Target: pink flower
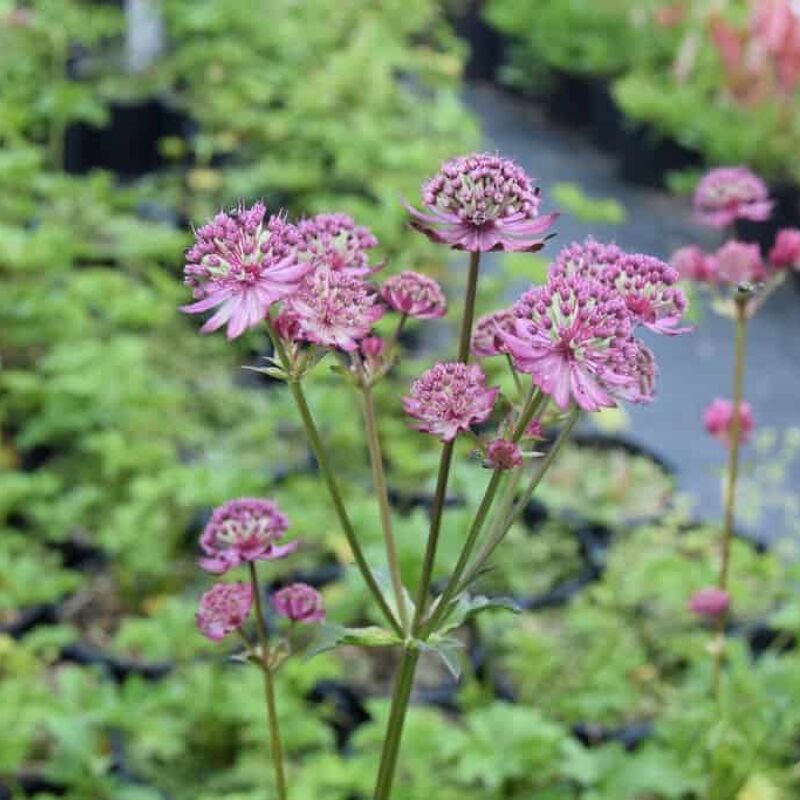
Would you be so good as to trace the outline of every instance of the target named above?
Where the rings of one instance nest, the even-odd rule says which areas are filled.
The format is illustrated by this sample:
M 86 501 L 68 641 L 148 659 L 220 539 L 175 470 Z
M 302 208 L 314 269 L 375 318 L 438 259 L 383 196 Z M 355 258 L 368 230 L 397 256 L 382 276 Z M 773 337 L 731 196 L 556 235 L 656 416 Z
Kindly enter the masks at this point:
M 275 613 L 294 622 L 313 623 L 324 621 L 326 615 L 324 609 L 322 595 L 312 587 L 304 583 L 296 583 L 287 586 L 275 592 L 270 599 Z
M 800 270 L 800 229 L 783 229 L 778 232 L 774 244 L 769 253 L 769 261 L 772 267 L 779 269 L 791 269 Z
M 232 339 L 262 322 L 271 306 L 294 292 L 303 278 L 314 267 L 298 259 L 298 249 L 302 247 L 295 227 L 287 223 L 283 217 L 274 215 L 264 222 L 266 210 L 260 201 L 248 210 L 242 206 L 227 213 L 220 213 L 209 223 L 199 228 L 195 233 L 196 243 L 186 252 L 185 284 L 192 288 L 196 302 L 182 307 L 182 311 L 189 313 L 202 313 L 218 306 L 217 312 L 200 328 L 203 333 L 214 331 L 227 323 L 227 337 Z
M 220 583 L 215 585 L 202 596 L 196 616 L 198 627 L 202 634 L 213 641 L 217 642 L 221 640 L 227 635 L 242 627 L 252 607 L 253 601 L 253 593 L 250 584 L 242 583 Z
M 694 196 L 695 216 L 699 222 L 717 228 L 726 227 L 738 219 L 746 219 L 754 221 L 763 221 L 769 218 L 774 203 L 769 199 L 767 186 L 759 177 L 745 167 L 724 167 L 713 169 L 706 174 L 699 183 Z
M 371 336 L 362 340 L 360 344 L 360 349 L 363 356 L 367 358 L 380 358 L 383 354 L 385 350 L 385 344 L 382 338 L 378 336 Z
M 436 364 L 413 383 L 408 397 L 403 398 L 403 404 L 406 412 L 420 421 L 419 430 L 439 436 L 443 442 L 451 442 L 458 433 L 468 431 L 471 425 L 482 422 L 488 418 L 499 391 L 497 387 L 487 388 L 485 374 L 479 366 L 453 362 Z
M 633 337 L 629 338 L 614 349 L 611 360 L 612 373 L 620 376 L 610 388 L 612 395 L 619 400 L 639 404 L 651 403 L 654 397 L 658 373 L 657 365 L 652 351 L 639 340 Z
M 473 334 L 471 345 L 472 353 L 477 357 L 488 357 L 503 354 L 507 352 L 502 335 L 504 331 L 512 330 L 517 317 L 510 308 L 501 310 L 482 316 L 477 320 Z
M 405 205 L 411 216 L 411 225 L 435 242 L 449 245 L 454 249 L 472 251 L 537 251 L 543 247 L 547 237 L 542 236 L 559 215 L 553 213 L 539 217 L 539 189 L 534 187 L 528 175 L 512 161 L 490 154 L 474 154 L 455 158 L 443 164 L 439 173 L 423 185 L 422 193 L 424 205 L 429 214 Z
M 545 437 L 543 425 L 540 420 L 533 419 L 528 425 L 524 433 L 525 438 L 540 439 L 544 439 Z
M 640 324 L 657 333 L 674 335 L 689 332 L 691 328 L 677 328 L 687 308 L 686 296 L 676 285 L 680 277 L 678 271 L 657 258 L 642 254 L 632 254 L 622 251 L 618 246 L 603 244 L 589 238 L 583 244 L 574 243 L 560 251 L 551 270 L 552 275 L 567 275 L 576 274 L 599 282 L 618 292 L 624 298 L 634 326 Z
M 200 538 L 200 546 L 206 556 L 199 561 L 201 568 L 213 573 L 221 574 L 243 563 L 261 560 L 271 560 L 285 557 L 297 549 L 299 543 L 295 542 L 284 545 L 277 544 L 289 527 L 288 520 L 273 501 L 245 497 L 228 501 L 214 510 Z
M 708 405 L 703 414 L 703 422 L 707 433 L 729 446 L 733 431 L 733 403 L 727 399 L 717 398 Z M 740 442 L 745 443 L 751 438 L 755 428 L 755 421 L 751 405 L 743 401 L 740 406 L 739 422 L 740 430 Z
M 377 301 L 377 294 L 370 285 L 345 271 L 335 271 L 322 269 L 314 272 L 304 280 L 299 290 L 286 303 L 281 313 L 298 324 L 296 337 L 323 346 L 332 347 L 351 352 L 357 349 L 359 340 L 367 336 L 374 324 L 383 315 L 383 308 Z
M 712 618 L 718 618 L 726 613 L 730 605 L 730 596 L 726 591 L 713 587 L 706 587 L 695 592 L 690 599 L 688 603 L 688 607 L 690 611 L 698 616 Z
M 324 213 L 298 222 L 297 229 L 314 268 L 326 268 L 334 270 L 343 270 L 358 276 L 365 275 L 375 270 L 369 265 L 367 251 L 377 246 L 378 242 L 375 236 L 366 227 L 358 226 L 350 216 L 340 213 Z
M 497 438 L 488 443 L 486 453 L 486 465 L 491 468 L 499 470 L 509 470 L 521 466 L 523 462 L 523 457 L 519 446 L 514 442 L 501 438 Z
M 429 319 L 442 317 L 446 312 L 447 305 L 445 296 L 439 284 L 431 278 L 413 271 L 405 271 L 400 274 L 389 278 L 384 284 L 381 290 L 381 294 L 383 298 L 391 308 L 403 314 L 421 319 Z
M 512 309 L 518 317 L 512 332 L 504 333 L 503 338 L 518 370 L 531 374 L 533 382 L 561 408 L 567 409 L 572 399 L 583 409 L 591 411 L 616 406 L 616 393 L 627 388 L 631 391 L 635 381 L 627 355 L 630 345 L 631 321 L 624 299 L 615 291 L 602 284 L 577 274 L 565 275 L 552 275 L 545 286 L 532 288 L 520 298 Z
M 714 258 L 707 254 L 700 248 L 696 246 L 686 246 L 675 251 L 670 262 L 673 268 L 677 270 L 682 279 L 703 283 L 714 283 L 716 266 Z
M 767 276 L 758 244 L 748 244 L 734 240 L 730 240 L 715 253 L 716 275 L 718 281 L 735 285 L 746 283 L 761 283 Z

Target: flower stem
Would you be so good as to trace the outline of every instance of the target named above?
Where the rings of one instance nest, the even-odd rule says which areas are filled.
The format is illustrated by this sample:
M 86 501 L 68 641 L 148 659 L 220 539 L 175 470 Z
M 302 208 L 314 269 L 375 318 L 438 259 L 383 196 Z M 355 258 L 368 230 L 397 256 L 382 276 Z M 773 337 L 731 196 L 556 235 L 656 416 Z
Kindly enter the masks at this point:
M 503 470 L 495 469 L 492 475 L 468 533 L 455 568 L 441 596 L 435 611 L 423 629 L 423 637 L 430 634 L 441 620 L 447 616 L 451 600 L 456 596 L 459 583 L 492 505 L 503 476 Z M 518 442 L 533 417 L 546 401 L 546 397 L 538 390 L 532 391 L 515 427 L 511 440 Z
M 386 736 L 382 750 L 378 777 L 373 800 L 389 800 L 394 778 L 404 723 L 419 655 L 416 647 L 408 642 L 404 649 L 403 658 L 396 679 Z M 418 633 L 425 612 L 438 543 L 454 446 L 453 441 L 443 445 L 431 516 L 431 520 L 421 576 L 417 591 L 415 612 L 412 624 L 412 634 Z M 458 361 L 467 363 L 469 358 L 480 262 L 480 252 L 471 252 L 463 313 L 459 338 Z
M 392 525 L 387 484 L 383 463 L 383 459 L 372 390 L 366 382 L 362 382 L 361 387 L 362 402 L 368 446 L 374 483 L 385 541 L 388 565 L 400 623 L 404 632 L 408 632 L 408 613 L 405 602 L 396 544 Z
M 404 635 L 403 630 L 382 592 L 370 568 L 359 542 L 347 511 L 335 476 L 300 382 L 290 377 L 287 382 L 301 417 L 308 439 L 313 451 L 341 526 L 362 577 L 392 629 L 400 636 Z M 291 366 L 283 343 L 275 330 L 272 320 L 267 315 L 266 324 L 276 352 L 287 375 Z
M 248 562 L 250 580 L 255 604 L 259 645 L 260 664 L 264 677 L 264 684 L 268 726 L 270 737 L 270 743 L 276 786 L 277 800 L 287 800 L 283 750 L 281 740 L 275 699 L 273 670 L 269 657 L 268 636 L 262 602 L 261 591 L 254 562 Z
M 416 667 L 420 652 L 416 649 L 405 648 L 396 679 L 387 729 L 387 733 L 383 746 L 376 786 L 373 796 L 373 800 L 389 800 L 395 774 L 401 740 Z
M 580 409 L 576 407 L 572 411 L 560 433 L 522 493 L 514 506 L 486 541 L 471 565 L 460 585 L 456 588 L 456 592 L 462 592 L 491 556 L 517 518 L 521 515 L 534 492 L 558 455 L 580 417 Z
M 732 423 L 729 448 L 725 492 L 721 559 L 717 585 L 720 590 L 727 591 L 730 568 L 731 545 L 734 531 L 736 494 L 741 438 L 741 407 L 743 399 L 747 311 L 748 295 L 737 295 L 735 299 L 736 304 Z M 713 688 L 715 696 L 719 697 L 725 638 L 726 612 L 718 615 L 716 633 L 717 643 L 714 654 Z

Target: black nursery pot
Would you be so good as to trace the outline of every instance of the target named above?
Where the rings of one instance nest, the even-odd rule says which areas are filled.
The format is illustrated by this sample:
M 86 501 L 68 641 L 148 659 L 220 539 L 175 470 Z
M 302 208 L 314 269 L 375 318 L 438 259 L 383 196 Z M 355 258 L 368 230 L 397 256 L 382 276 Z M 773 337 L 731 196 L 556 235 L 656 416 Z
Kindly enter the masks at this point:
M 187 117 L 156 99 L 149 99 L 138 103 L 114 104 L 109 108 L 109 124 L 100 128 L 81 123 L 70 125 L 65 133 L 64 154 L 64 168 L 67 173 L 82 175 L 94 168 L 106 169 L 124 178 L 132 178 L 157 170 L 166 163 L 159 151 L 159 141 L 166 136 L 187 136 L 189 132 L 189 121 Z
M 464 77 L 468 80 L 495 81 L 498 70 L 504 64 L 508 38 L 486 22 L 483 16 L 483 10 L 485 3 L 481 0 L 473 0 L 464 6 L 450 11 L 448 17 L 457 35 L 469 44 L 469 54 L 464 70 Z
M 550 89 L 545 99 L 545 106 L 547 114 L 553 119 L 573 127 L 583 127 L 589 125 L 591 118 L 591 99 L 593 94 L 595 81 L 587 76 L 568 72 L 561 70 L 554 70 L 551 75 Z
M 621 126 L 618 136 L 618 147 L 620 156 L 619 173 L 622 179 L 632 184 L 661 189 L 665 186 L 668 173 L 698 166 L 701 162 L 701 156 L 696 152 L 684 147 L 675 141 L 663 136 L 647 126 Z
M 604 80 L 595 80 L 591 82 L 589 101 L 589 132 L 592 140 L 598 149 L 607 152 L 617 152 L 620 146 L 621 132 L 625 123 L 625 119 L 611 93 L 609 81 Z

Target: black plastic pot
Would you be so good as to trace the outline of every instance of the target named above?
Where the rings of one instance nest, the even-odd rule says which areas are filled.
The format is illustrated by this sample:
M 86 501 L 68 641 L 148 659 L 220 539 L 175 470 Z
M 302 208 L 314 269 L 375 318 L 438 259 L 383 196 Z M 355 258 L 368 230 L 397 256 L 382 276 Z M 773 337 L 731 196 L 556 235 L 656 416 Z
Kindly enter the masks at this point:
M 628 751 L 634 751 L 647 739 L 653 734 L 653 724 L 648 721 L 632 723 L 615 728 L 589 723 L 578 723 L 572 726 L 571 731 L 573 736 L 585 746 L 589 748 L 597 747 L 610 742 L 618 742 Z
M 640 125 L 623 125 L 619 131 L 619 173 L 622 179 L 633 184 L 655 188 L 665 188 L 668 173 L 698 166 L 703 162 L 700 154 L 684 147 L 675 141 L 665 137 L 651 128 Z
M 160 680 L 167 676 L 174 668 L 174 664 L 168 661 L 160 662 L 143 662 L 109 654 L 102 650 L 82 642 L 74 642 L 63 647 L 60 653 L 60 660 L 81 665 L 101 666 L 115 683 L 123 683 L 128 677 L 137 676 L 150 681 Z
M 459 3 L 448 15 L 456 34 L 469 44 L 469 54 L 464 70 L 464 77 L 469 80 L 495 81 L 498 69 L 504 64 L 508 39 L 486 22 L 483 16 L 484 0 L 472 0 L 467 3 Z
M 333 712 L 326 720 L 334 732 L 337 748 L 341 754 L 347 751 L 350 738 L 359 727 L 371 719 L 370 715 L 354 690 L 345 684 L 328 679 L 317 682 L 306 696 L 307 701 L 316 705 L 325 704 Z
M 12 621 L 0 624 L 0 634 L 7 635 L 15 639 L 19 639 L 35 628 L 44 625 L 54 625 L 59 623 L 59 614 L 58 605 L 54 603 L 42 603 L 19 610 Z
M 13 800 L 19 796 L 32 797 L 44 794 L 60 796 L 67 794 L 69 787 L 63 784 L 58 783 L 37 772 L 31 771 L 19 773 L 10 780 L 0 780 L 0 800 Z
M 108 554 L 101 548 L 89 542 L 76 537 L 72 537 L 61 541 L 49 540 L 44 543 L 48 548 L 59 553 L 63 566 L 69 569 L 84 571 L 92 571 L 108 563 Z
M 542 593 L 521 598 L 517 598 L 517 603 L 522 610 L 533 611 L 560 607 L 567 604 L 586 588 L 599 580 L 602 572 L 588 565 L 578 576 L 563 582 Z
M 156 99 L 149 99 L 137 103 L 113 104 L 109 109 L 109 123 L 101 129 L 84 123 L 76 123 L 69 126 L 65 134 L 64 154 L 64 170 L 73 174 L 84 174 L 95 168 L 102 168 L 113 172 L 122 177 L 132 178 L 154 171 L 164 166 L 166 162 L 159 150 L 159 141 L 166 136 L 187 136 L 189 132 L 189 122 L 187 117 Z
M 589 101 L 589 132 L 592 140 L 598 149 L 607 152 L 617 152 L 620 144 L 620 132 L 625 123 L 625 119 L 610 91 L 610 85 L 608 81 L 599 79 L 591 81 Z
M 566 124 L 572 127 L 581 127 L 586 126 L 590 123 L 591 115 L 591 99 L 593 92 L 594 81 L 589 77 L 560 70 L 554 70 L 551 75 L 550 88 L 544 102 L 547 114 L 555 120 Z
M 424 492 L 403 492 L 397 489 L 389 488 L 388 495 L 390 505 L 401 514 L 407 514 L 418 508 L 422 508 L 430 511 L 433 505 L 434 497 L 432 493 Z M 462 507 L 465 503 L 464 497 L 456 496 L 446 496 L 444 507 L 449 508 Z

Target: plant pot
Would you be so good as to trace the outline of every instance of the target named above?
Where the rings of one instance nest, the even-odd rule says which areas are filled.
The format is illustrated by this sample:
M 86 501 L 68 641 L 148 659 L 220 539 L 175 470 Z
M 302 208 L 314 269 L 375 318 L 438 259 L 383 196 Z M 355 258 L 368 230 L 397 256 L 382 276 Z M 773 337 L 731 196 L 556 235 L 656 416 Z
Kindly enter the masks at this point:
M 488 24 L 483 17 L 484 0 L 472 0 L 464 8 L 452 9 L 448 16 L 457 36 L 466 41 L 469 47 L 469 54 L 464 67 L 464 77 L 468 80 L 480 80 L 494 82 L 499 69 L 505 62 L 505 57 L 508 41 L 507 37 Z
M 326 720 L 334 732 L 337 750 L 341 753 L 347 752 L 350 739 L 354 732 L 362 725 L 372 719 L 370 715 L 354 690 L 345 684 L 332 680 L 324 679 L 317 682 L 306 696 L 307 701 L 316 705 L 324 704 L 332 709 L 332 713 Z
M 548 115 L 555 120 L 573 127 L 582 127 L 589 124 L 591 117 L 591 98 L 593 90 L 594 81 L 589 77 L 560 70 L 552 71 L 550 89 L 545 99 L 545 108 Z
M 622 179 L 632 184 L 654 188 L 665 188 L 668 173 L 697 166 L 703 162 L 699 154 L 660 134 L 653 129 L 642 125 L 622 126 L 619 132 L 619 174 Z
M 605 152 L 618 152 L 620 143 L 620 133 L 625 123 L 625 118 L 615 101 L 610 90 L 608 81 L 602 80 L 595 80 L 591 82 L 589 101 L 589 132 L 592 140 L 596 147 Z
M 648 721 L 632 723 L 615 728 L 589 723 L 577 723 L 571 727 L 572 735 L 586 747 L 591 748 L 614 742 L 621 744 L 625 750 L 630 752 L 634 751 L 648 738 L 653 734 L 653 724 Z
M 81 665 L 97 665 L 103 667 L 110 679 L 117 683 L 123 683 L 129 676 L 137 676 L 149 681 L 161 680 L 169 674 L 174 668 L 174 663 L 166 661 L 162 662 L 145 662 L 114 655 L 82 642 L 75 642 L 62 647 L 60 654 L 60 660 Z
M 0 634 L 9 636 L 15 639 L 19 639 L 35 628 L 44 625 L 56 625 L 59 621 L 58 605 L 54 603 L 42 603 L 19 610 L 13 620 L 0 624 Z

